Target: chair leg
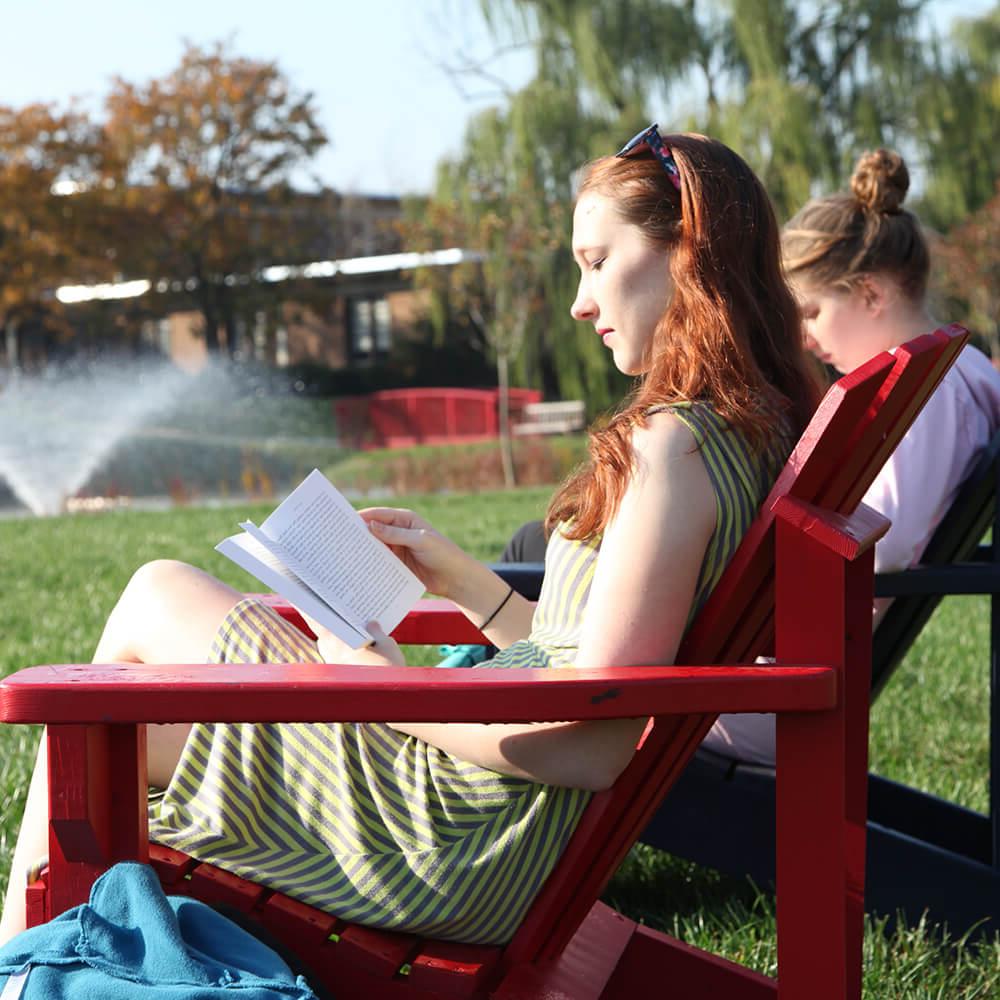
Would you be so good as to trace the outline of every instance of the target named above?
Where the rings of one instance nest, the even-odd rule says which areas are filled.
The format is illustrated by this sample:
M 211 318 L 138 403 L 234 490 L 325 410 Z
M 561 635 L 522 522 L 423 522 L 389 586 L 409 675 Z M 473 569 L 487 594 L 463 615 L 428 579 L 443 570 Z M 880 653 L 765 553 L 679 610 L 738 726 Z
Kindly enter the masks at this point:
M 776 535 L 776 651 L 779 662 L 818 662 L 837 666 L 839 678 L 837 707 L 823 713 L 780 713 L 777 717 L 776 818 L 776 871 L 779 978 L 779 998 L 861 998 L 867 794 L 868 702 L 871 661 L 871 603 L 874 542 L 886 527 L 862 507 L 858 509 L 856 551 L 827 537 L 826 516 L 807 517 L 801 533 L 779 519 Z
M 47 728 L 49 787 L 49 822 L 50 912 L 53 917 L 89 899 L 90 888 L 96 878 L 115 863 L 124 860 L 148 861 L 146 786 L 146 727 L 142 725 L 51 725 Z
M 843 715 L 837 711 L 823 714 L 787 714 L 778 716 L 778 775 L 776 789 L 776 861 L 779 997 L 823 1000 L 860 999 L 864 901 L 865 823 L 857 824 L 846 814 L 845 804 Z

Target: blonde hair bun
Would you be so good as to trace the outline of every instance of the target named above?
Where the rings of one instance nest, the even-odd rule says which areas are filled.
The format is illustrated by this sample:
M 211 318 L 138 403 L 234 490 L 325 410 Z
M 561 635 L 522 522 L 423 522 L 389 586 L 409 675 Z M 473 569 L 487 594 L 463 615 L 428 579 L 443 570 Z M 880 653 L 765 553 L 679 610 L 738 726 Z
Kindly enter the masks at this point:
M 896 214 L 902 211 L 902 205 L 909 187 L 909 173 L 901 156 L 893 151 L 881 148 L 874 151 L 864 152 L 857 162 L 850 183 L 852 193 L 865 211 L 875 213 Z

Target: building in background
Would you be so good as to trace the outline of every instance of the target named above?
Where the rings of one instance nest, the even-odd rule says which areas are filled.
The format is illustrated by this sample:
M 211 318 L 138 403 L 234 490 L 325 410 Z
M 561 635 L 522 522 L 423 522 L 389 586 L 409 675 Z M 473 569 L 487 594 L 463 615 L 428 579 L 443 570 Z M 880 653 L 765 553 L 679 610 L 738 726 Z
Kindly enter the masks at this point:
M 236 361 L 252 360 L 279 368 L 306 363 L 332 369 L 369 367 L 387 360 L 394 343 L 415 337 L 429 306 L 425 293 L 414 289 L 413 274 L 418 268 L 451 266 L 476 254 L 459 248 L 411 254 L 401 249 L 398 226 L 402 210 L 398 197 L 340 196 L 326 191 L 320 198 L 304 194 L 279 207 L 247 196 L 248 211 L 266 225 L 276 211 L 287 216 L 281 221 L 303 235 L 292 262 L 261 260 L 247 273 L 226 274 L 222 279 L 229 322 L 216 328 L 221 351 Z M 107 353 L 162 353 L 187 371 L 198 371 L 209 357 L 197 278 L 176 275 L 171 277 L 136 277 L 110 282 L 60 285 L 34 314 L 7 328 L 0 346 L 0 368 L 36 370 L 57 359 L 97 357 Z
M 413 272 L 422 267 L 449 267 L 469 258 L 472 252 L 456 248 L 424 253 L 398 253 L 311 262 L 305 265 L 268 267 L 263 273 L 268 284 L 288 286 L 271 303 L 237 319 L 235 344 L 225 346 L 235 360 L 253 359 L 279 368 L 294 364 L 311 363 L 334 369 L 370 366 L 387 359 L 395 342 L 414 337 L 428 306 L 426 293 L 413 289 Z M 140 338 L 146 346 L 157 349 L 185 369 L 197 372 L 208 360 L 199 312 L 181 307 L 143 321 Z

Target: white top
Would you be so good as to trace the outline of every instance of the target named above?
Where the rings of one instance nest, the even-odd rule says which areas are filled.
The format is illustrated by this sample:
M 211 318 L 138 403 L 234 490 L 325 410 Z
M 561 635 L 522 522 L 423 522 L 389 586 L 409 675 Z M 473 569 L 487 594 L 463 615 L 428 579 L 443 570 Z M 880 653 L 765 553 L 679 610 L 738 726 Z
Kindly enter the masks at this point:
M 1000 426 L 1000 373 L 982 352 L 967 344 L 864 496 L 863 502 L 891 520 L 892 526 L 875 547 L 875 570 L 880 573 L 901 570 L 915 564 L 979 456 Z M 775 758 L 775 729 L 773 714 L 731 714 L 720 716 L 701 745 L 712 751 L 738 760 L 773 766 Z M 876 600 L 875 621 L 876 625 L 891 599 Z

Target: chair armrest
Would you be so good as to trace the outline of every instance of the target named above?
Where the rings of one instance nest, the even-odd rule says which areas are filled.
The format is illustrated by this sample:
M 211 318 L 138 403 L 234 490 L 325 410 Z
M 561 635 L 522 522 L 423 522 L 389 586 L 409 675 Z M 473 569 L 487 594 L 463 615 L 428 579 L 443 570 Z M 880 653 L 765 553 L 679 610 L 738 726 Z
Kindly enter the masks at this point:
M 919 565 L 899 572 L 876 574 L 874 584 L 875 597 L 887 597 L 971 594 L 1000 594 L 1000 564 L 977 562 L 960 562 L 960 563 L 925 566 Z
M 470 643 L 488 645 L 489 641 L 458 609 L 452 602 L 444 599 L 422 598 L 413 608 L 391 634 L 401 644 Z M 247 594 L 273 608 L 279 614 L 310 637 L 315 637 L 297 610 L 282 597 L 275 594 Z
M 525 562 L 521 563 L 513 562 L 496 562 L 488 564 L 490 569 L 496 573 L 519 593 L 530 600 L 537 600 L 540 594 L 541 586 L 544 575 L 545 562 Z
M 835 670 L 822 666 L 640 666 L 593 669 L 517 669 L 438 670 L 433 668 L 352 666 L 320 664 L 190 665 L 40 665 L 17 672 L 0 682 L 0 721 L 12 723 L 87 723 L 392 721 L 513 722 L 598 719 L 696 713 L 828 710 L 836 704 L 838 694 Z

